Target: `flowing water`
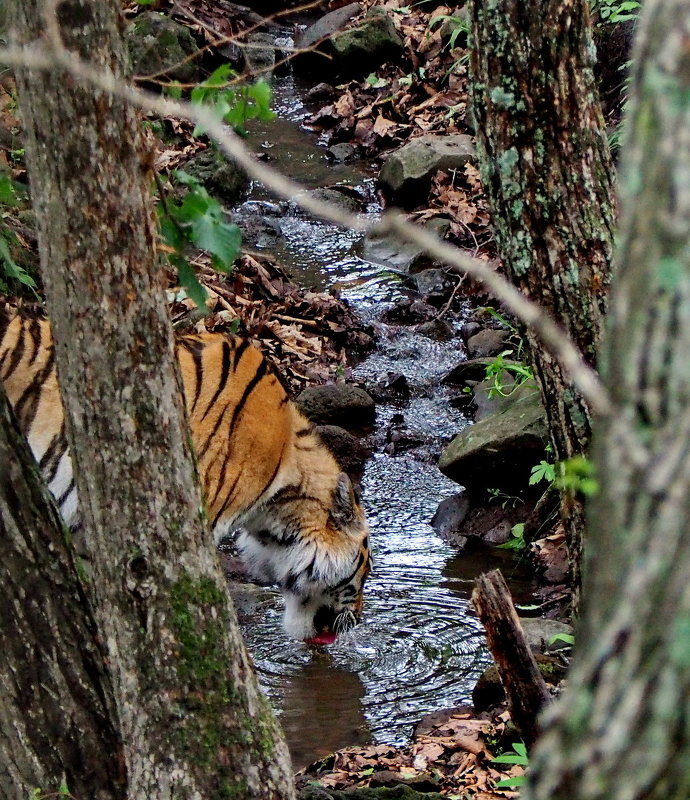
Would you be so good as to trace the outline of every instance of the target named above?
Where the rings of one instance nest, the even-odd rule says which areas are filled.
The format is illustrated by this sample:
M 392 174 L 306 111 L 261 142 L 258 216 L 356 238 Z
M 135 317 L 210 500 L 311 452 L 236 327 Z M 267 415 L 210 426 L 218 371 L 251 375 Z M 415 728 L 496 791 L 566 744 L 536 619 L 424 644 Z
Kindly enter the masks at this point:
M 284 725 L 296 769 L 338 748 L 368 742 L 402 743 L 409 738 L 414 723 L 429 712 L 470 702 L 473 685 L 489 660 L 480 626 L 467 607 L 475 575 L 496 563 L 496 556 L 460 556 L 438 538 L 428 523 L 441 500 L 459 491 L 457 485 L 443 477 L 435 466 L 412 454 L 392 456 L 380 451 L 368 461 L 363 480 L 364 502 L 371 527 L 374 569 L 366 588 L 366 607 L 363 622 L 331 647 L 317 648 L 289 640 L 281 626 L 282 602 L 277 591 L 240 587 L 236 598 L 248 645 L 253 655 L 262 684 Z M 398 277 L 358 257 L 358 235 L 304 217 L 296 209 L 277 204 L 255 187 L 249 200 L 237 211 L 240 220 L 269 219 L 269 237 L 259 224 L 253 246 L 269 248 L 295 277 L 306 285 L 335 286 L 372 322 L 403 292 Z M 406 375 L 413 397 L 402 406 L 378 406 L 376 427 L 385 428 L 395 413 L 403 413 L 406 425 L 436 449 L 468 423 L 447 401 L 438 379 L 463 357 L 456 340 L 441 344 L 410 330 L 378 324 L 379 348 L 356 369 L 357 378 L 375 378 L 391 370 Z M 357 188 L 365 199 L 368 213 L 378 213 L 369 166 L 334 167 L 299 125 L 306 115 L 291 76 L 276 80 L 276 104 L 280 118 L 266 127 L 252 129 L 253 143 L 272 142 L 266 149 L 277 166 L 310 188 L 342 182 Z M 510 556 L 504 555 L 505 567 L 518 581 Z

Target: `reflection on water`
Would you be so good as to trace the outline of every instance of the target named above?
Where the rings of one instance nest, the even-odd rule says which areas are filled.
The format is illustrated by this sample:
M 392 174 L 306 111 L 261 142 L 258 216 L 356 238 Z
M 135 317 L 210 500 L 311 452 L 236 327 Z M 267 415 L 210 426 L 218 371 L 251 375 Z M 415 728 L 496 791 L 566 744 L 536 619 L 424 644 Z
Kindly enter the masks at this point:
M 368 744 L 372 739 L 364 713 L 363 702 L 365 688 L 358 673 L 337 667 L 328 653 L 312 653 L 312 661 L 290 677 L 283 686 L 281 702 L 281 721 L 289 743 L 294 768 L 299 769 L 336 750 L 347 746 Z M 334 720 L 334 709 L 338 710 Z

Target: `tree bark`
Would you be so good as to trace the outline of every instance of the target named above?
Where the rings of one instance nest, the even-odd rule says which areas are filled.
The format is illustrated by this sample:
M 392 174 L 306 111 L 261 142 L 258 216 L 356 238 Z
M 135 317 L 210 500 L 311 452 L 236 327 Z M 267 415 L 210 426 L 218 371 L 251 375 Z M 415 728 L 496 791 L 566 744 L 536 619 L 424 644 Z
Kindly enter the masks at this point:
M 126 786 L 122 755 L 123 747 L 115 722 L 115 705 L 93 614 L 76 571 L 68 534 L 15 420 L 0 382 L 0 620 L 0 799 L 13 800 L 27 797 L 31 789 L 40 788 L 43 794 L 57 793 L 63 779 L 74 797 L 121 800 Z
M 565 695 L 555 708 L 534 754 L 531 779 L 522 797 L 555 800 L 622 800 L 687 798 L 690 791 L 690 515 L 690 236 L 690 58 L 688 54 L 689 6 L 681 0 L 648 0 L 640 23 L 622 168 L 622 215 L 619 252 L 602 367 L 615 410 L 595 431 L 594 455 L 601 486 L 591 508 L 584 591 L 584 614 Z
M 78 85 L 59 71 L 35 73 L 23 68 L 17 70 L 20 105 L 26 132 L 27 161 L 38 224 L 42 270 L 56 345 L 56 360 L 66 414 L 67 432 L 93 576 L 91 583 L 99 630 L 108 652 L 131 798 L 292 797 L 290 762 L 280 729 L 258 688 L 202 513 L 173 354 L 172 334 L 155 253 L 155 236 L 146 157 L 142 150 L 135 109 L 113 96 Z M 118 0 L 70 0 L 57 4 L 60 36 L 68 50 L 126 79 L 127 69 Z M 45 37 L 40 0 L 14 0 L 15 36 L 21 44 Z
M 508 276 L 520 290 L 544 307 L 578 346 L 590 365 L 595 365 L 606 307 L 615 214 L 613 203 L 612 166 L 592 68 L 596 57 L 584 0 L 472 0 L 471 13 L 474 38 L 471 90 L 483 184 L 491 205 L 496 242 Z M 563 373 L 557 362 L 542 348 L 532 331 L 523 331 L 546 410 L 556 461 L 563 461 L 588 451 L 591 433 L 590 409 Z M 564 494 L 561 511 L 569 542 L 574 588 L 578 589 L 584 520 L 582 498 Z

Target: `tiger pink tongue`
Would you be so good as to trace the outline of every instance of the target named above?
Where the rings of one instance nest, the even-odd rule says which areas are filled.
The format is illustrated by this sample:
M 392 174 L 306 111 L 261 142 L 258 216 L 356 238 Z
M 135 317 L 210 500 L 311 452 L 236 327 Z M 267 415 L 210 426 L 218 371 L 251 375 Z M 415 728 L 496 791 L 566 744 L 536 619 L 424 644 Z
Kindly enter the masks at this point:
M 334 643 L 337 637 L 335 633 L 329 632 L 323 632 L 313 637 L 304 639 L 305 643 L 313 645 L 326 645 Z

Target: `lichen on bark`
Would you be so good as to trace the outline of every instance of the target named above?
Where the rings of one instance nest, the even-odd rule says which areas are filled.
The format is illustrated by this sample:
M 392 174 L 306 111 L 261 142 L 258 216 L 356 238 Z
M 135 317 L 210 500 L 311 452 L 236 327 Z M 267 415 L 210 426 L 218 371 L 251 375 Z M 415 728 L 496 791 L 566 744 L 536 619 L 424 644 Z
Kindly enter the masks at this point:
M 591 364 L 595 365 L 606 308 L 615 215 L 611 160 L 593 74 L 594 51 L 585 2 L 576 0 L 472 0 L 471 13 L 473 35 L 471 91 L 483 185 L 490 201 L 497 244 L 506 272 L 519 289 L 549 311 Z M 572 388 L 557 362 L 543 350 L 533 332 L 524 330 L 530 357 L 542 393 L 557 462 L 587 452 L 591 435 L 591 414 L 582 397 Z M 563 497 L 562 517 L 569 539 L 576 588 L 579 582 L 579 565 L 584 519 L 582 499 L 573 495 Z

